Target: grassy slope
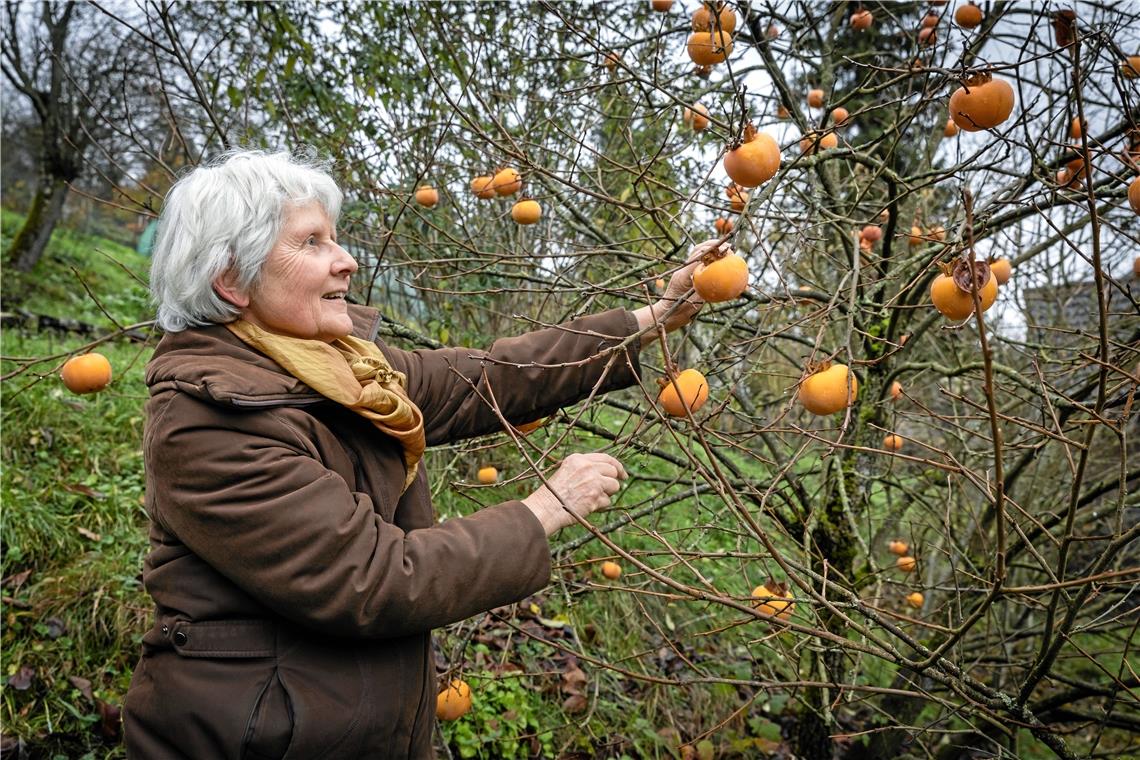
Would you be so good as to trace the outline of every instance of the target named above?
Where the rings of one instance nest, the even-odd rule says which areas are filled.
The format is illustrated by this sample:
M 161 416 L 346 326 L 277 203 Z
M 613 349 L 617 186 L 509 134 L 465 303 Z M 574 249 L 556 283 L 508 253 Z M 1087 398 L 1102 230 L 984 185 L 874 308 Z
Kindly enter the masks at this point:
M 3 506 L 2 541 L 5 606 L 2 639 L 5 677 L 18 676 L 3 689 L 4 738 L 21 740 L 35 756 L 119 756 L 122 750 L 104 742 L 99 732 L 99 701 L 116 706 L 125 692 L 149 608 L 138 577 L 145 546 L 145 516 L 142 509 L 141 406 L 146 394 L 141 374 L 150 347 L 119 338 L 97 346 L 112 362 L 115 377 L 108 390 L 89 396 L 72 396 L 61 384 L 56 373 L 68 353 L 80 351 L 96 338 L 114 332 L 114 323 L 131 324 L 147 319 L 147 292 L 138 276 L 145 276 L 147 261 L 130 250 L 105 240 L 74 235 L 57 230 L 45 259 L 30 273 L 3 272 L 3 310 L 77 321 L 97 328 L 93 335 L 8 328 L 4 330 L 2 373 L 3 472 L 0 489 Z M 2 242 L 4 246 L 22 219 L 5 210 Z

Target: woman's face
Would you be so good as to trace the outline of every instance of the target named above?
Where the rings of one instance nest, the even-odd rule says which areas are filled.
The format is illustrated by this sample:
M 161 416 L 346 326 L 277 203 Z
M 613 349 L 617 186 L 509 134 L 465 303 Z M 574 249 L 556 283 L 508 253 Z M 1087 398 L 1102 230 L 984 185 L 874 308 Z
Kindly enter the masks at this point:
M 349 335 L 353 326 L 345 301 L 351 276 L 358 268 L 356 261 L 337 243 L 335 229 L 323 208 L 316 202 L 289 209 L 281 233 L 263 265 L 259 281 L 252 289 L 242 315 L 244 319 L 268 331 L 281 335 L 329 342 Z

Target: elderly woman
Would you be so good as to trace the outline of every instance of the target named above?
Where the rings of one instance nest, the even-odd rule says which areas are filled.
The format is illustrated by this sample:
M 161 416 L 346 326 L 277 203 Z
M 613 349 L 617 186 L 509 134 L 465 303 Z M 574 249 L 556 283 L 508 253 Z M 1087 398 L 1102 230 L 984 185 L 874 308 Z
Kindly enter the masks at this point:
M 426 446 L 497 432 L 503 427 L 490 398 L 510 423 L 526 423 L 589 396 L 635 383 L 639 348 L 653 339 L 659 320 L 670 330 L 688 322 L 700 306 L 694 301 L 671 308 L 691 286 L 691 264 L 673 275 L 663 300 L 635 311 L 614 310 L 494 343 L 489 349 L 400 350 L 377 340 L 378 313 L 346 301 L 357 264 L 336 239 L 341 193 L 324 168 L 283 153 L 235 152 L 189 173 L 169 192 L 159 225 L 151 281 L 163 336 L 148 366 L 145 449 L 151 551 L 145 561 L 144 582 L 157 607 L 123 710 L 128 755 L 138 758 L 429 758 L 437 687 L 430 646 L 431 629 L 528 596 L 547 584 L 551 569 L 548 536 L 609 503 L 626 474 L 620 462 L 603 452 L 569 456 L 535 493 L 435 525 L 422 455 Z

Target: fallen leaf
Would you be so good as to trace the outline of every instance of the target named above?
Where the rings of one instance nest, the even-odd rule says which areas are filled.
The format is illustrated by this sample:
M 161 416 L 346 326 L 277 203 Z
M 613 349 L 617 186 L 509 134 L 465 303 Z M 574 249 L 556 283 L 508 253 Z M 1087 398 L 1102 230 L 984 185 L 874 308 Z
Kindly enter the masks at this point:
M 576 666 L 572 666 L 562 673 L 561 677 L 562 683 L 561 688 L 564 693 L 569 694 L 580 694 L 588 682 L 588 678 L 584 672 Z
M 106 494 L 96 490 L 84 484 L 64 484 L 64 490 L 98 500 L 106 499 Z
M 0 597 L 0 601 L 3 605 L 13 607 L 19 609 L 31 609 L 31 604 L 25 601 L 16 599 L 9 596 L 5 595 Z
M 90 680 L 76 676 L 69 676 L 68 680 L 81 694 L 83 696 L 89 700 L 93 700 L 92 684 Z
M 102 539 L 101 535 L 80 526 L 76 528 L 80 535 L 90 540 L 98 542 Z
M 586 697 L 580 694 L 572 694 L 563 701 L 562 707 L 565 712 L 572 714 L 582 713 L 587 708 L 588 704 Z
M 8 587 L 15 591 L 19 589 L 27 580 L 30 576 L 32 572 L 31 568 L 18 573 L 6 577 L 0 582 L 0 586 Z
M 31 687 L 34 678 L 36 674 L 35 669 L 29 666 L 22 665 L 16 673 L 9 677 L 8 684 L 13 688 L 20 691 L 24 691 Z

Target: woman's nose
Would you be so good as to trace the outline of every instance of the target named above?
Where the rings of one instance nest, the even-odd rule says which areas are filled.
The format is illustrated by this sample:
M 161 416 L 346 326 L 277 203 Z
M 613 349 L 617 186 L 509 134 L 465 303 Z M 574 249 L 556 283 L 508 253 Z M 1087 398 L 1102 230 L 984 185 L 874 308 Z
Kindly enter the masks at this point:
M 334 272 L 337 274 L 352 274 L 356 272 L 358 268 L 358 264 L 354 258 L 341 246 L 337 243 L 338 254 L 334 262 Z

